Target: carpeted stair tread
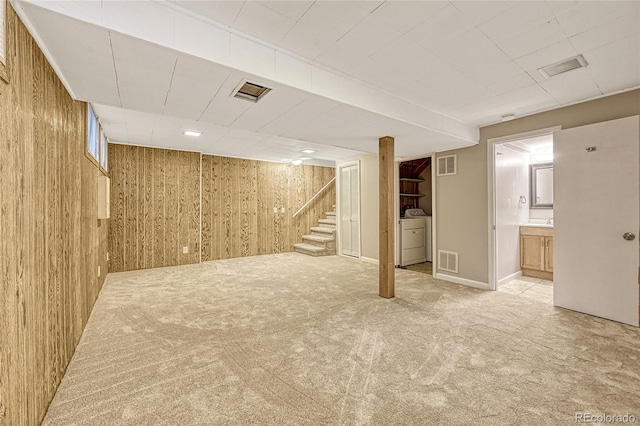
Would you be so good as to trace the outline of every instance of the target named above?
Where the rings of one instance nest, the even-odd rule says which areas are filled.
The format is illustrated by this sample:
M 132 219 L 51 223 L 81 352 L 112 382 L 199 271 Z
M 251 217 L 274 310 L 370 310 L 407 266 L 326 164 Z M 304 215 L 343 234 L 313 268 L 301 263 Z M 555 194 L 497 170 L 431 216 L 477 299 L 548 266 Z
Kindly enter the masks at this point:
M 317 235 L 304 235 L 303 238 L 304 239 L 319 242 L 330 242 L 334 241 L 334 237 L 323 236 Z
M 335 228 L 324 227 L 320 226 L 322 227 L 312 227 L 309 229 L 313 232 L 316 232 L 330 234 L 335 234 L 336 230 Z

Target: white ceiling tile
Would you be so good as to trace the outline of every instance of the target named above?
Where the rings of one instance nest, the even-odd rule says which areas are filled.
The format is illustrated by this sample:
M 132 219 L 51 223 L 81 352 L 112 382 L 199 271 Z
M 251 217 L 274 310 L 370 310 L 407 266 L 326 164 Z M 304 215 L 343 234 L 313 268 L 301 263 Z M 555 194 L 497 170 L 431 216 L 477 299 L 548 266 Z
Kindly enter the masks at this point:
M 172 43 L 175 32 L 175 23 L 174 19 L 175 11 L 159 2 L 127 1 L 102 1 L 102 23 L 108 27 L 123 33 L 127 32 L 131 27 L 135 29 L 135 36 L 139 36 L 147 40 L 153 40 L 158 43 L 163 44 Z
M 423 47 L 406 36 L 401 36 L 383 45 L 379 46 L 379 49 L 369 57 L 371 59 L 381 64 L 385 64 L 394 68 L 396 68 L 402 64 L 409 63 L 416 60 L 416 58 L 421 57 L 425 60 L 433 60 L 434 56 Z
M 260 129 L 261 132 L 279 135 L 283 134 L 290 129 L 306 123 L 315 117 L 333 109 L 338 107 L 339 103 L 333 100 L 320 97 L 311 97 L 298 105 L 295 108 L 290 110 L 280 116 Z
M 196 19 L 182 13 L 176 13 L 175 18 L 175 37 L 173 46 L 188 46 L 189 54 L 216 61 L 223 62 L 227 62 L 230 49 L 230 36 L 229 32 L 217 27 L 210 23 Z
M 370 13 L 363 9 L 351 2 L 329 1 L 316 1 L 298 21 L 294 28 L 303 27 L 307 31 L 321 35 L 328 41 L 335 42 L 354 27 Z
M 505 12 L 515 6 L 513 1 L 480 1 L 474 0 L 472 1 L 453 1 L 453 6 L 463 13 L 465 16 L 475 24 L 478 25 Z
M 335 40 L 332 35 L 317 32 L 302 25 L 295 25 L 291 30 L 278 44 L 279 47 L 296 54 L 305 59 L 312 60 L 318 56 L 328 48 Z
M 472 29 L 475 25 L 453 6 L 449 4 L 444 8 L 435 13 L 422 23 L 411 30 L 406 34 L 414 41 L 428 49 L 436 43 L 454 37 Z
M 507 78 L 503 80 L 487 87 L 490 92 L 495 94 L 500 95 L 504 93 L 510 92 L 530 86 L 536 84 L 536 81 L 527 73 L 521 73 L 513 77 Z
M 305 90 L 309 90 L 311 88 L 312 80 L 312 66 L 307 62 L 305 62 L 294 57 L 291 55 L 281 53 L 283 52 L 276 51 L 275 65 L 276 67 L 276 78 L 278 78 L 282 81 L 286 81 L 290 86 Z
M 116 65 L 115 67 L 117 75 L 118 85 L 125 83 L 133 85 L 137 85 L 148 88 L 156 89 L 164 92 L 168 92 L 172 78 L 173 71 L 158 70 L 144 66 L 140 64 L 134 64 L 122 61 L 116 61 Z
M 531 29 L 507 38 L 503 39 L 497 43 L 498 47 L 511 58 L 514 59 L 521 57 L 563 40 L 566 38 L 561 28 L 555 19 L 551 19 Z
M 623 16 L 636 16 L 636 24 L 640 18 L 640 2 L 636 1 L 589 1 L 578 3 L 574 2 L 572 7 L 561 12 L 556 12 L 556 16 L 565 34 L 570 37 L 597 27 L 608 21 L 613 20 Z
M 602 95 L 600 90 L 593 80 L 590 74 L 586 68 L 582 68 L 549 78 L 539 84 L 547 91 L 547 92 L 562 104 L 567 104 L 575 102 L 581 99 L 587 99 Z
M 177 53 L 162 46 L 129 36 L 111 31 L 110 34 L 113 51 L 113 56 L 116 63 L 123 62 L 140 65 L 157 71 L 172 73 L 176 62 Z
M 545 22 L 551 20 L 554 16 L 546 2 L 538 1 L 528 1 L 526 2 L 520 2 L 499 15 L 480 24 L 478 28 L 482 30 L 489 38 L 497 42 L 516 35 L 536 27 Z
M 584 52 L 596 48 L 607 45 L 613 42 L 627 37 L 634 36 L 640 39 L 640 16 L 637 14 L 628 14 L 587 31 L 581 33 L 574 36 L 570 37 L 570 42 L 578 52 Z
M 209 61 L 204 59 L 184 54 L 180 54 L 176 63 L 175 66 L 174 74 L 196 81 L 203 82 L 208 82 L 213 81 L 212 85 L 217 85 L 222 84 L 231 73 L 231 69 Z
M 357 51 L 354 52 L 341 50 L 332 49 L 315 58 L 315 62 L 322 65 L 326 68 L 346 73 L 351 69 L 357 66 L 365 59 L 367 55 Z
M 555 104 L 559 105 L 558 101 L 555 99 L 539 85 L 536 84 L 512 91 L 501 95 L 505 102 L 516 108 L 526 108 L 530 104 L 535 104 L 535 105 L 547 102 L 555 102 Z
M 238 69 L 260 75 L 266 78 L 272 78 L 275 73 L 275 52 L 273 48 L 269 48 L 248 39 L 232 34 L 230 40 L 230 57 L 233 61 L 237 65 Z
M 400 33 L 387 24 L 373 17 L 369 16 L 364 19 L 357 25 L 338 40 L 334 46 L 334 50 L 344 52 L 352 55 L 365 57 L 375 52 L 379 47 L 387 44 L 400 36 Z
M 272 44 L 276 44 L 286 35 L 296 22 L 295 20 L 273 10 L 261 2 L 247 1 L 234 22 L 233 27 L 240 31 L 258 38 Z
M 396 63 L 386 62 L 378 62 L 371 59 L 371 57 L 361 61 L 359 65 L 349 70 L 347 74 L 357 79 L 368 82 L 375 78 L 381 77 L 387 74 L 396 67 Z
M 192 12 L 228 26 L 231 26 L 242 8 L 243 8 L 244 2 L 235 0 L 227 1 L 222 0 L 212 1 L 199 1 L 177 0 L 171 2 Z
M 509 62 L 495 66 L 480 73 L 475 73 L 471 75 L 474 80 L 487 87 L 495 85 L 517 76 L 523 73 L 522 68 L 513 62 Z
M 607 45 L 585 52 L 585 58 L 589 64 L 587 69 L 594 79 L 600 89 L 605 93 L 610 93 L 640 86 L 640 38 L 636 36 L 631 36 Z
M 168 93 L 155 89 L 155 88 L 143 87 L 137 84 L 125 83 L 119 83 L 118 86 L 121 100 L 123 108 L 133 110 L 141 111 L 154 114 L 161 114 L 163 110 L 167 94 Z
M 577 55 L 575 50 L 568 40 L 564 40 L 560 42 L 549 46 L 519 58 L 514 61 L 517 64 L 525 71 L 526 71 L 538 74 L 537 69 L 550 65 Z
M 402 33 L 405 33 L 424 21 L 433 14 L 447 6 L 447 2 L 441 1 L 386 1 L 371 13 L 372 15 L 381 19 L 394 28 Z
M 271 0 L 267 1 L 258 1 L 256 2 L 290 19 L 297 20 L 310 8 L 314 1 L 308 1 L 302 0 L 290 1 Z
M 276 87 L 268 94 L 257 103 L 252 104 L 250 108 L 235 121 L 232 123 L 232 127 L 254 131 L 259 129 L 296 106 L 309 97 L 308 93 L 289 88 L 284 87 Z

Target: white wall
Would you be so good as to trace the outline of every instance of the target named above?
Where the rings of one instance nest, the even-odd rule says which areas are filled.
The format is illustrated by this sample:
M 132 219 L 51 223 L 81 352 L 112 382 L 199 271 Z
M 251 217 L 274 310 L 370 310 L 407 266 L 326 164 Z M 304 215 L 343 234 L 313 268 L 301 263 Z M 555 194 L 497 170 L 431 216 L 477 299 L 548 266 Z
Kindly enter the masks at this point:
M 529 154 L 517 151 L 503 145 L 496 145 L 495 172 L 496 186 L 495 190 L 496 204 L 496 231 L 497 277 L 498 281 L 520 271 L 520 248 L 519 225 L 529 223 Z M 526 202 L 520 202 L 520 197 L 526 197 Z

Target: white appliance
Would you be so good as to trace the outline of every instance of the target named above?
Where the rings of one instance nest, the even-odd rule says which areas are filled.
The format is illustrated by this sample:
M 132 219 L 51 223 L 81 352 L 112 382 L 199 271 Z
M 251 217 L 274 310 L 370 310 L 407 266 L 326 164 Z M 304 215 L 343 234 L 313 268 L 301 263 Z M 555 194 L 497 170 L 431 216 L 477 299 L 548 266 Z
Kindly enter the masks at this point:
M 427 215 L 422 209 L 412 208 L 414 209 L 406 209 L 404 218 L 400 219 L 399 236 L 400 234 L 400 266 L 404 266 L 427 261 L 432 262 L 432 243 L 431 239 L 432 227 L 432 217 Z

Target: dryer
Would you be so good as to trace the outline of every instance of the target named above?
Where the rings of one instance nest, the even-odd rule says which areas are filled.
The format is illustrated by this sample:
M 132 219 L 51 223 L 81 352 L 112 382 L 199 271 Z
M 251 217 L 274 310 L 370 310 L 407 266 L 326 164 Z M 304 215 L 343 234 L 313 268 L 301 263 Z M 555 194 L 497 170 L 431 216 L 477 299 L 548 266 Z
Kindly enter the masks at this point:
M 404 218 L 400 219 L 399 236 L 400 234 L 400 265 L 404 266 L 427 261 L 432 262 L 432 243 L 431 239 L 432 229 L 432 217 L 427 215 L 421 208 L 406 209 Z

